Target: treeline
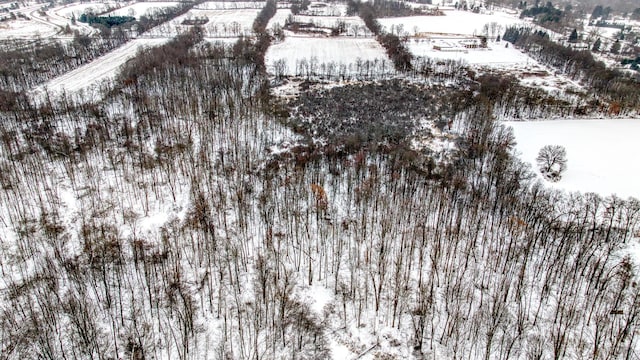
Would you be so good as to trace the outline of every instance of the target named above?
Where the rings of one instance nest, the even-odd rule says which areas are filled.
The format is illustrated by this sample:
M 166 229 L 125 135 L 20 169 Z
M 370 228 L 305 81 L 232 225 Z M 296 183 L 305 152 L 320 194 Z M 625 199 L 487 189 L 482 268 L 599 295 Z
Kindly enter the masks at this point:
M 174 38 L 162 46 L 145 49 L 139 51 L 134 58 L 125 63 L 120 71 L 118 82 L 122 84 L 137 84 L 139 78 L 144 78 L 155 71 L 170 66 L 182 66 L 189 67 L 193 65 L 192 62 L 200 60 L 190 52 L 194 46 L 203 40 L 203 33 L 201 28 L 197 27 L 192 27 L 188 33 L 179 35 Z
M 315 79 L 334 81 L 359 80 L 363 81 L 385 79 L 390 77 L 394 73 L 392 65 L 388 60 L 384 59 L 365 60 L 357 59 L 352 63 L 332 62 L 320 63 L 316 57 L 312 57 L 308 59 L 298 59 L 295 64 L 293 76 L 305 78 L 308 80 Z M 286 60 L 279 60 L 273 63 L 271 68 L 278 81 L 288 72 Z
M 139 33 L 143 33 L 154 27 L 171 20 L 186 13 L 195 6 L 204 2 L 204 0 L 197 0 L 195 1 L 178 2 L 175 6 L 167 7 L 162 7 L 151 13 L 140 16 L 136 24 L 137 24 Z
M 266 28 L 271 18 L 276 14 L 277 10 L 277 5 L 276 1 L 272 0 L 268 0 L 265 5 L 258 14 L 256 18 L 253 23 L 253 29 L 255 33 L 266 33 Z
M 492 114 L 499 120 L 535 120 L 549 118 L 576 117 L 606 113 L 610 110 L 601 101 L 580 94 L 575 94 L 571 96 L 559 96 L 548 93 L 542 89 L 521 85 L 516 77 L 499 74 L 487 73 L 473 78 L 476 83 L 472 88 L 478 90 L 478 98 L 491 105 Z
M 549 22 L 553 22 L 557 23 L 561 21 L 564 15 L 562 11 L 554 7 L 552 3 L 548 1 L 545 6 L 541 6 L 537 5 L 526 9 L 521 12 L 520 16 L 521 18 L 528 17 L 534 17 L 536 22 L 542 25 Z
M 349 8 L 358 13 L 365 23 L 368 29 L 375 35 L 377 40 L 385 49 L 387 54 L 393 63 L 396 71 L 409 71 L 412 67 L 411 61 L 413 57 L 403 41 L 397 35 L 385 32 L 380 24 L 376 19 L 380 15 L 378 12 L 379 7 L 386 3 L 392 3 L 386 1 L 370 3 L 362 3 L 358 1 L 349 1 Z
M 640 99 L 637 95 L 640 91 L 640 82 L 618 71 L 607 68 L 605 64 L 594 59 L 590 51 L 582 50 L 577 50 L 555 43 L 543 32 L 520 27 L 508 27 L 505 32 L 503 39 L 523 49 L 535 59 L 558 70 L 572 79 L 579 81 L 590 87 L 595 94 L 602 95 L 607 101 L 619 104 L 622 112 L 630 112 L 636 110 L 640 104 Z
M 277 12 L 277 2 L 274 0 L 267 0 L 264 6 L 257 16 L 253 23 L 253 29 L 256 35 L 256 40 L 254 44 L 252 53 L 254 53 L 250 59 L 253 63 L 258 65 L 258 68 L 263 72 L 266 68 L 264 58 L 268 49 L 271 44 L 271 37 L 266 28 L 270 20 Z
M 374 10 L 378 17 L 398 17 L 420 15 L 421 11 L 411 7 L 403 2 L 391 1 L 384 0 L 382 1 L 376 1 L 368 3 Z M 352 15 L 358 15 L 362 2 L 358 0 L 349 0 L 347 3 L 347 14 Z

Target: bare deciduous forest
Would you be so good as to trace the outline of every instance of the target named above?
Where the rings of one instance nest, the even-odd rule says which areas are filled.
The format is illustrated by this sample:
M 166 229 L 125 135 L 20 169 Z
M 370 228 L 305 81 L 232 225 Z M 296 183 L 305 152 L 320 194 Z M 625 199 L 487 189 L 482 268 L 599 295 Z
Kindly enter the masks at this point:
M 25 98 L 0 107 L 0 201 L 5 205 L 0 216 L 0 269 L 2 276 L 0 319 L 0 359 L 155 359 L 329 359 L 333 342 L 356 354 L 374 354 L 375 358 L 474 359 L 637 359 L 640 294 L 631 260 L 619 252 L 639 231 L 640 201 L 587 194 L 565 194 L 545 188 L 513 154 L 514 136 L 495 120 L 517 103 L 519 111 L 544 115 L 553 112 L 553 100 L 518 87 L 507 77 L 463 75 L 458 67 L 423 62 L 410 68 L 419 76 L 457 81 L 457 87 L 409 80 L 378 80 L 326 88 L 305 82 L 297 99 L 286 100 L 274 96 L 262 62 L 269 40 L 264 18 L 254 25 L 257 40 L 242 39 L 232 46 L 206 42 L 197 30 L 179 36 L 162 47 L 141 51 L 105 90 L 103 99 L 92 103 L 75 94 L 37 104 Z M 321 287 L 331 299 L 318 310 L 309 298 Z M 418 146 L 424 139 L 451 143 L 451 147 Z M 270 2 L 259 16 L 273 17 L 275 3 Z M 579 105 L 563 106 L 557 106 L 573 114 Z

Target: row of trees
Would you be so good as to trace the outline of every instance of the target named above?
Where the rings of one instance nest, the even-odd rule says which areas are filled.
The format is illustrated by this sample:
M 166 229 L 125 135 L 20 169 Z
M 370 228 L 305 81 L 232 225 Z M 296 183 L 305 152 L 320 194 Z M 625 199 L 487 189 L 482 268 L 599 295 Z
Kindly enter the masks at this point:
M 385 32 L 376 18 L 381 15 L 380 10 L 384 15 L 385 4 L 390 4 L 390 2 L 378 1 L 372 4 L 368 3 L 362 3 L 358 1 L 350 1 L 349 4 L 350 11 L 356 11 L 363 20 L 368 29 L 375 35 L 377 40 L 385 49 L 394 66 L 397 71 L 409 71 L 412 67 L 412 55 L 406 46 L 397 35 Z M 406 6 L 402 4 L 400 6 Z

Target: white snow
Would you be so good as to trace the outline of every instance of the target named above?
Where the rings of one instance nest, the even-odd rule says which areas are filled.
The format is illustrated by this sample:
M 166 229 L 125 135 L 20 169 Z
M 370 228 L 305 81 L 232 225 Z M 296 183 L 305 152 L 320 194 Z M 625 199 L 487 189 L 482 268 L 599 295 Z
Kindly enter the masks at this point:
M 358 61 L 358 59 L 363 61 L 388 60 L 384 49 L 374 38 L 326 37 L 287 36 L 283 42 L 271 45 L 266 54 L 265 59 L 266 66 L 272 66 L 277 60 L 284 60 L 287 65 L 286 74 L 295 75 L 297 66 L 300 61 L 310 61 L 313 59 L 318 65 L 331 62 L 338 64 L 352 65 Z
M 86 3 L 77 3 L 69 4 L 53 9 L 53 13 L 54 12 L 59 15 L 70 19 L 73 17 L 79 18 L 80 15 L 91 12 L 92 13 L 99 14 L 106 11 L 111 8 L 117 7 L 117 3 L 113 2 L 88 2 Z
M 330 350 L 331 348 L 332 359 L 336 360 L 351 359 L 356 358 L 357 355 L 352 352 L 344 345 L 337 342 L 333 339 L 330 339 L 329 344 Z
M 156 10 L 166 8 L 173 7 L 179 4 L 179 2 L 139 2 L 131 5 L 120 8 L 109 13 L 106 15 L 121 16 L 133 16 L 137 18 L 141 16 L 150 14 Z
M 275 24 L 279 24 L 280 26 L 284 26 L 286 20 L 291 14 L 291 13 L 290 9 L 278 9 L 276 13 L 270 20 L 267 26 L 268 29 L 271 29 L 274 25 Z
M 416 56 L 422 56 L 441 59 L 461 60 L 469 64 L 486 65 L 496 68 L 509 68 L 518 67 L 527 68 L 538 63 L 529 56 L 510 45 L 505 47 L 506 42 L 497 42 L 489 41 L 486 49 L 468 49 L 456 48 L 457 51 L 443 51 L 435 50 L 432 46 L 440 44 L 445 41 L 454 45 L 458 44 L 455 38 L 453 39 L 432 40 L 426 39 L 410 39 L 407 43 L 409 49 L 412 54 Z
M 208 22 L 201 27 L 205 30 L 205 37 L 237 37 L 241 35 L 251 35 L 252 31 L 252 25 L 260 10 L 258 9 L 241 9 L 219 10 L 209 10 L 193 9 L 183 15 L 178 17 L 171 21 L 158 26 L 148 32 L 154 36 L 173 36 L 188 31 L 192 25 L 182 25 L 183 21 L 189 19 L 200 19 L 207 18 Z
M 324 308 L 333 298 L 333 296 L 329 290 L 325 287 L 318 284 L 314 284 L 307 290 L 306 295 L 308 298 L 308 302 L 306 302 L 310 304 L 311 309 L 319 315 L 322 316 Z
M 311 2 L 308 7 L 308 8 L 304 13 L 305 15 L 320 16 L 345 16 L 347 11 L 347 5 L 344 3 L 339 4 L 337 3 Z
M 556 183 L 546 182 L 549 186 L 570 191 L 593 192 L 606 196 L 614 194 L 621 198 L 631 197 L 640 198 L 640 187 L 637 182 L 640 177 L 640 164 L 636 158 L 640 153 L 640 142 L 636 139 L 640 131 L 640 119 L 592 119 L 590 120 L 558 120 L 527 122 L 505 122 L 504 124 L 512 127 L 517 143 L 516 147 L 521 159 L 531 165 L 541 179 L 542 179 L 534 163 L 539 151 L 544 145 L 563 145 L 567 152 L 567 169 L 560 181 Z
M 254 2 L 246 1 L 245 2 L 239 1 L 238 2 L 232 1 L 213 1 L 209 2 L 205 2 L 194 7 L 195 9 L 208 10 L 214 10 L 237 9 L 262 9 L 266 3 L 263 1 L 252 1 Z
M 400 24 L 407 35 L 413 35 L 417 32 L 422 33 L 447 34 L 474 35 L 479 35 L 483 34 L 484 26 L 494 22 L 504 30 L 506 26 L 523 23 L 523 21 L 518 18 L 508 14 L 500 12 L 492 14 L 478 14 L 466 11 L 452 11 L 444 11 L 445 16 L 420 16 L 389 18 L 382 18 L 378 19 L 381 25 L 389 32 Z
M 43 38 L 50 37 L 58 33 L 58 29 L 49 24 L 33 20 L 16 19 L 18 20 L 14 20 L 0 23 L 0 40 L 21 39 L 34 39 L 38 37 Z

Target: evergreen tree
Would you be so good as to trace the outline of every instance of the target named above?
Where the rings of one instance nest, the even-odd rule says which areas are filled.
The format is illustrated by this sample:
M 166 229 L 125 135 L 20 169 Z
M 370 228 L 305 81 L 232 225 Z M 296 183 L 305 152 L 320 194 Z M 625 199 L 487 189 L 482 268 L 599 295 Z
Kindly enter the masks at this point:
M 594 43 L 591 50 L 594 52 L 598 52 L 600 51 L 601 43 L 601 41 L 599 37 Z
M 603 8 L 601 5 L 597 5 L 594 9 L 591 15 L 591 19 L 594 19 L 602 17 L 603 13 Z
M 621 46 L 620 42 L 621 41 L 617 40 L 616 41 L 612 46 L 610 50 L 611 53 L 614 54 L 618 54 L 620 50 Z
M 576 43 L 578 40 L 578 36 L 577 29 L 574 28 L 569 37 L 568 41 L 572 43 Z

